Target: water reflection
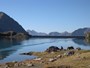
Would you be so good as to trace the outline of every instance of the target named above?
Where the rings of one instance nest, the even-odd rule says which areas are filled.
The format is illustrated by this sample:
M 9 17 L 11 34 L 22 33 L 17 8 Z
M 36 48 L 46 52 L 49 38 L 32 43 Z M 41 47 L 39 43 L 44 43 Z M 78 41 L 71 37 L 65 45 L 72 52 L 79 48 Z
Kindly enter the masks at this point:
M 14 46 L 12 45 L 16 46 L 14 45 L 20 45 L 20 41 L 12 40 L 13 41 L 6 39 L 0 39 L 0 49 L 8 48 Z
M 1 60 L 6 61 L 8 60 L 9 62 L 9 59 L 13 57 L 12 61 L 13 60 L 17 60 L 16 59 L 20 60 L 22 57 L 23 56 L 19 55 L 21 52 L 36 51 L 40 51 L 44 50 L 50 46 L 51 45 L 55 45 L 61 47 L 62 45 L 65 49 L 66 48 L 70 45 L 74 46 L 75 47 L 79 47 L 79 46 L 84 49 L 90 49 L 90 44 L 86 43 L 84 39 L 49 39 L 51 38 L 47 39 L 43 38 L 45 39 L 31 39 L 23 41 L 10 40 L 6 39 L 0 39 L 0 63 L 1 61 Z M 30 58 L 31 57 L 26 57 L 26 58 Z M 23 57 L 25 60 L 25 56 Z
M 89 46 L 90 46 L 90 44 L 84 39 L 72 39 L 74 43 L 79 44 L 77 45 Z
M 18 48 L 10 49 L 11 47 L 15 46 L 20 45 L 20 41 L 12 40 L 4 39 L 0 39 L 0 60 L 4 59 L 5 58 L 16 51 L 17 51 Z
M 5 51 L 0 51 L 0 60 L 4 59 L 5 58 L 14 52 L 14 50 L 7 50 Z

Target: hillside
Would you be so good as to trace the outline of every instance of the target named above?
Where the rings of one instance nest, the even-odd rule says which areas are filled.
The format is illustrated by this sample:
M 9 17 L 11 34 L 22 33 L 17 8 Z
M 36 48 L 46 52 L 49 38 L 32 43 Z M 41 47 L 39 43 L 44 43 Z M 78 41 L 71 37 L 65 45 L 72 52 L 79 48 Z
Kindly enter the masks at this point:
M 26 33 L 26 32 L 21 25 L 9 16 L 3 12 L 0 12 L 0 32 L 4 32 L 13 31 L 17 33 Z
M 79 29 L 78 29 L 72 32 L 72 36 L 86 36 L 84 35 L 88 32 L 90 32 L 90 28 L 81 28 Z

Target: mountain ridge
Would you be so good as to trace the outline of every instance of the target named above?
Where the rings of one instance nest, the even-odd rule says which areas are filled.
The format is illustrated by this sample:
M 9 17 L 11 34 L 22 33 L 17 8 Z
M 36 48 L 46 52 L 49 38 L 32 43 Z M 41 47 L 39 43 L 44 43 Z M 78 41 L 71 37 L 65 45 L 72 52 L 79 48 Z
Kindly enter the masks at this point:
M 90 28 L 89 27 L 85 27 L 85 28 L 79 28 L 79 29 L 74 30 L 72 33 L 67 32 L 66 30 L 65 32 L 61 32 L 61 33 L 60 32 L 51 32 L 47 34 L 47 33 L 44 33 L 44 35 L 42 35 L 43 33 L 41 32 L 42 34 L 39 34 L 40 32 L 39 33 L 36 31 L 35 30 L 31 30 L 29 31 L 29 30 L 27 31 L 30 34 L 34 36 L 85 36 L 85 35 L 87 32 L 90 32 Z M 34 33 L 35 33 L 35 34 Z M 34 35 L 33 34 L 34 34 Z
M 72 34 L 68 32 L 66 32 L 66 31 L 61 33 L 57 32 L 51 32 L 47 34 L 48 33 L 38 32 L 34 30 L 27 30 L 27 32 L 33 36 L 70 36 Z
M 22 26 L 16 21 L 5 13 L 4 12 L 0 12 L 0 32 L 15 31 L 13 32 L 22 33 L 26 33 L 26 32 Z

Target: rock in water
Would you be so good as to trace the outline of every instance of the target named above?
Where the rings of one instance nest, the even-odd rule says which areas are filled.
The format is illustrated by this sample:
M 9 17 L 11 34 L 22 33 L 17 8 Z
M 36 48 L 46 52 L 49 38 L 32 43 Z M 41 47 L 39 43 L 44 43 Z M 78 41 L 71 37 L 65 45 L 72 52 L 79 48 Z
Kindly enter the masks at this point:
M 17 24 L 19 23 L 17 22 L 9 16 L 6 14 L 2 12 L 0 12 L 0 32 L 5 32 L 12 31 L 18 33 L 26 33 L 26 32 L 21 25 Z

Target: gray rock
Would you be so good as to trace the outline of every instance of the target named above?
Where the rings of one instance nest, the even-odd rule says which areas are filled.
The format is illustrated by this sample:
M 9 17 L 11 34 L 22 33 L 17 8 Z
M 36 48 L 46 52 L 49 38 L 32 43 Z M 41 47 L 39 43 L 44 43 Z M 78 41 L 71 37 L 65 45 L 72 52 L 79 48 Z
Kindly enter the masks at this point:
M 9 68 L 8 64 L 7 66 L 6 64 L 4 68 Z
M 27 64 L 26 65 L 26 66 L 31 67 L 35 65 L 29 63 Z
M 41 58 L 35 58 L 34 60 L 35 60 L 39 61 L 43 59 Z
M 17 63 L 13 65 L 16 67 L 19 67 L 19 64 Z
M 67 50 L 71 50 L 75 48 L 73 46 L 69 46 L 68 48 L 67 46 Z
M 56 58 L 51 58 L 50 57 L 49 62 L 53 62 L 58 59 Z
M 81 48 L 79 47 L 77 47 L 76 50 L 81 50 Z
M 63 55 L 58 55 L 57 58 L 61 58 L 62 56 Z
M 45 51 L 48 52 L 56 52 L 60 50 L 57 46 L 51 46 Z
M 69 56 L 74 54 L 76 52 L 72 51 L 67 51 L 69 52 L 64 53 L 64 56 Z

